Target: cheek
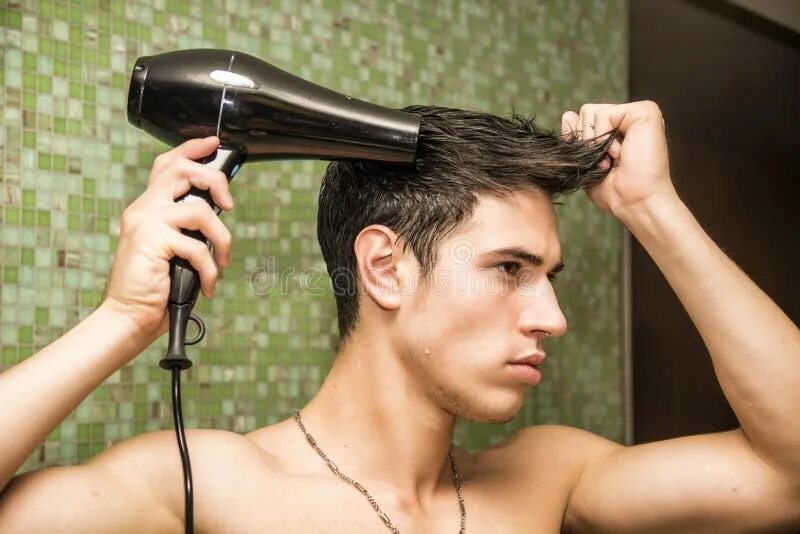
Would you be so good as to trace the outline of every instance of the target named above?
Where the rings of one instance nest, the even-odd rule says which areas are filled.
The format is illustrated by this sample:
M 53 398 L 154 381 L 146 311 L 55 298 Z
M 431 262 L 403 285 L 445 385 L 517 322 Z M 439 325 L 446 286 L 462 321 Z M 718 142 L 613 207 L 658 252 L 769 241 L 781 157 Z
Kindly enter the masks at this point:
M 493 354 L 501 350 L 510 337 L 513 326 L 512 308 L 509 295 L 495 281 L 493 285 L 491 279 L 462 275 L 445 280 L 439 279 L 436 284 L 427 288 L 424 298 L 419 299 L 411 312 L 409 335 L 409 340 L 413 340 L 413 352 L 424 355 L 425 351 L 442 356 L 440 361 L 457 360 L 463 363 L 466 359 L 479 361 L 482 357 L 491 361 Z

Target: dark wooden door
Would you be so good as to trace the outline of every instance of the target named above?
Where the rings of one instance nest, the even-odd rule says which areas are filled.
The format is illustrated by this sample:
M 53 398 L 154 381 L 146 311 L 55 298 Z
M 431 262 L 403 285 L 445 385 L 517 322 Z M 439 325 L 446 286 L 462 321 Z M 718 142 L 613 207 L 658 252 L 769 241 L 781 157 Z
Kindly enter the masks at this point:
M 687 0 L 631 0 L 631 53 L 630 74 L 631 100 L 652 99 L 660 105 L 666 121 L 672 172 L 679 193 L 712 238 L 796 323 L 800 317 L 800 171 L 800 50 L 798 34 L 722 2 L 695 2 Z M 738 424 L 714 375 L 710 357 L 685 311 L 647 253 L 634 240 L 631 252 L 633 391 L 633 431 L 634 443 L 734 428 Z

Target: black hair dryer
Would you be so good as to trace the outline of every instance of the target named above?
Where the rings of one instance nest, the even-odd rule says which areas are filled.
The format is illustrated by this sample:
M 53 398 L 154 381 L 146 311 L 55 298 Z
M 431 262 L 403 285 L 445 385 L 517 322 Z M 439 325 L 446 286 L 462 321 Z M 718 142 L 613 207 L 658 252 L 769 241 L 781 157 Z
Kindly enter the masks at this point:
M 138 58 L 134 66 L 129 90 L 127 112 L 129 122 L 168 144 L 177 145 L 189 139 L 217 135 L 220 139 L 220 146 L 215 154 L 204 159 L 202 163 L 224 172 L 230 181 L 245 161 L 289 159 L 361 159 L 411 164 L 414 160 L 420 121 L 419 116 L 357 100 L 301 79 L 256 58 L 240 52 L 215 49 L 191 49 Z M 165 369 L 188 369 L 193 363 L 185 356 L 184 345 L 198 342 L 204 334 L 203 322 L 191 314 L 199 288 L 199 276 L 187 260 L 175 257 L 171 263 L 171 285 L 169 301 L 170 326 L 168 352 L 159 364 Z M 208 191 L 193 189 L 175 201 L 182 202 L 191 196 L 205 199 L 219 215 L 221 210 L 214 205 Z M 186 341 L 186 330 L 190 318 L 196 322 L 200 331 L 194 340 Z M 182 230 L 186 235 L 208 242 L 199 231 Z

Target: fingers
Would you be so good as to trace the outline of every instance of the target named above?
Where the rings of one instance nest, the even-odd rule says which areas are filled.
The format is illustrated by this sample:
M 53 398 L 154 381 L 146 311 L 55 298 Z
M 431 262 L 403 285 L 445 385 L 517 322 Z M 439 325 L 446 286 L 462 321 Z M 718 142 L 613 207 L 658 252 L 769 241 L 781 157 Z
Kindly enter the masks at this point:
M 664 124 L 660 109 L 656 103 L 646 100 L 613 106 L 608 112 L 611 123 L 624 135 L 632 124 L 642 120 L 656 124 L 663 128 Z
M 224 173 L 192 160 L 197 159 L 213 151 L 218 145 L 218 139 L 214 137 L 203 139 L 193 139 L 168 152 L 161 154 L 155 159 L 148 186 L 147 198 L 152 202 L 162 206 L 169 205 L 178 197 L 190 190 L 192 186 L 204 190 L 209 190 L 214 203 L 221 208 L 228 210 L 233 208 L 233 200 L 230 194 L 228 180 Z
M 169 255 L 184 258 L 197 270 L 200 280 L 201 290 L 207 298 L 213 295 L 220 267 L 226 267 L 230 260 L 231 234 L 207 202 L 189 202 L 175 203 L 175 199 L 187 192 L 193 187 L 209 191 L 214 204 L 223 209 L 232 209 L 233 201 L 225 174 L 196 161 L 213 153 L 219 145 L 219 139 L 213 136 L 201 139 L 192 139 L 157 157 L 154 162 L 145 198 L 150 207 L 158 209 L 151 215 L 156 215 L 173 229 L 165 237 Z M 213 247 L 213 252 L 209 250 L 208 244 L 182 233 L 181 229 L 200 231 Z
M 589 139 L 596 137 L 616 128 L 623 136 L 633 123 L 641 120 L 653 122 L 663 128 L 664 123 L 659 106 L 652 101 L 647 100 L 621 104 L 585 104 L 581 107 L 577 129 L 582 131 L 582 138 Z M 564 121 L 568 116 L 572 122 L 576 113 L 569 111 L 562 116 L 562 134 Z M 599 126 L 606 125 L 604 132 Z M 593 124 L 593 128 L 588 127 Z
M 583 104 L 578 115 L 570 110 L 562 115 L 562 136 L 566 139 L 571 138 L 577 131 L 577 139 L 592 140 L 601 144 L 608 139 L 604 136 L 616 129 L 615 138 L 608 147 L 608 154 L 613 161 L 617 161 L 621 157 L 622 149 L 621 142 L 629 128 L 636 122 L 650 123 L 664 130 L 664 123 L 659 107 L 653 101 L 640 101 L 623 104 Z M 609 168 L 613 162 L 605 159 L 599 164 L 603 168 Z
M 202 164 L 182 158 L 177 160 L 164 170 L 165 179 L 156 181 L 153 185 L 159 197 L 166 202 L 173 202 L 177 198 L 189 191 L 192 186 L 202 190 L 209 190 L 214 204 L 222 209 L 229 210 L 233 208 L 233 199 L 230 193 L 227 177 L 222 171 L 212 169 Z
M 218 273 L 218 267 L 223 268 L 230 264 L 231 234 L 214 211 L 205 201 L 173 203 L 169 206 L 154 209 L 146 208 L 135 202 L 123 212 L 121 223 L 121 243 L 131 243 L 129 246 L 146 256 L 152 256 L 153 251 L 158 251 L 157 256 L 161 260 L 168 260 L 175 256 L 184 258 L 197 270 L 200 277 L 202 291 L 205 296 L 212 296 Z M 213 246 L 213 256 L 206 243 L 182 233 L 181 229 L 200 231 Z
M 156 157 L 154 163 L 154 168 L 174 159 L 181 158 L 186 158 L 192 160 L 196 160 L 209 155 L 219 146 L 219 138 L 214 136 L 203 138 L 191 139 Z
M 583 139 L 591 139 L 596 137 L 595 130 L 595 125 L 594 123 L 595 119 L 594 112 L 597 106 L 593 104 L 584 104 L 580 109 L 580 119 L 579 123 Z
M 201 291 L 205 297 L 213 297 L 217 278 L 219 273 L 218 269 L 211 257 L 206 244 L 191 237 L 185 235 L 176 230 L 172 230 L 166 237 L 166 243 L 174 255 L 187 260 L 198 273 L 200 280 Z
M 175 203 L 171 206 L 163 209 L 163 220 L 177 231 L 181 229 L 198 230 L 206 237 L 213 246 L 214 259 L 217 265 L 226 268 L 230 261 L 231 235 L 228 229 L 206 202 L 187 202 L 185 203 Z M 204 247 L 206 255 L 210 257 L 206 245 L 195 239 Z
M 579 126 L 578 127 L 580 119 L 579 115 L 572 111 L 567 111 L 562 116 L 562 125 L 561 132 L 564 139 L 571 139 L 575 134 L 579 138 L 581 138 L 581 134 Z
M 608 135 L 614 130 L 614 126 L 611 121 L 607 111 L 616 106 L 609 104 L 590 104 L 582 107 L 583 117 L 590 129 L 585 130 L 590 134 L 586 137 L 593 140 L 599 144 L 605 143 L 608 139 Z M 613 164 L 619 158 L 621 145 L 619 140 L 615 138 L 609 146 L 607 153 L 607 157 L 600 162 L 600 167 L 603 169 L 609 169 Z

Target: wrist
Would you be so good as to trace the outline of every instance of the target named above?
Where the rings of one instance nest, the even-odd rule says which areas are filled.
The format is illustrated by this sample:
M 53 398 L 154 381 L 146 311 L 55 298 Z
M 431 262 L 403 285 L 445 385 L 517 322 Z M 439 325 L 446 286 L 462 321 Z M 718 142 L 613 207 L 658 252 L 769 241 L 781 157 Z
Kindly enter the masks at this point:
M 644 199 L 630 205 L 615 207 L 612 212 L 628 229 L 635 233 L 635 228 L 649 226 L 661 222 L 667 222 L 688 212 L 688 209 L 673 188 L 653 194 Z
M 677 253 L 683 243 L 702 232 L 700 226 L 688 208 L 675 192 L 652 196 L 615 214 L 619 219 L 651 255 L 662 249 L 670 255 Z
M 137 320 L 124 310 L 124 306 L 113 298 L 106 298 L 95 310 L 91 315 L 95 315 L 107 324 L 112 325 L 118 333 L 143 349 L 147 347 L 163 333 L 161 328 L 153 328 L 148 326 Z

